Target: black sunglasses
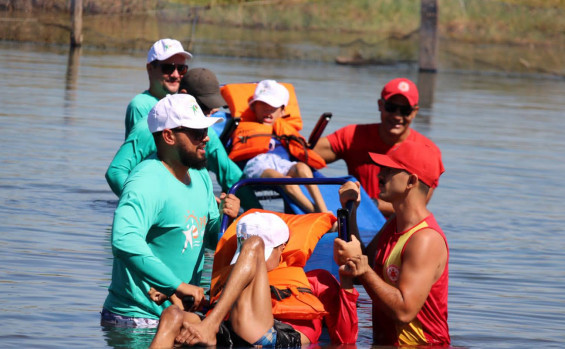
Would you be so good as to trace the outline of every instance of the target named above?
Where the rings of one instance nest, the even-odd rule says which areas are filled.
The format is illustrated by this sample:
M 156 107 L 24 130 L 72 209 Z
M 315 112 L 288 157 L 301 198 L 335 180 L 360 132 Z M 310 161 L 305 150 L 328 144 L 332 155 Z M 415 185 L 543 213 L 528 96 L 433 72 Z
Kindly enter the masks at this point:
M 159 63 L 160 69 L 161 67 L 161 72 L 168 75 L 173 73 L 176 69 L 178 71 L 179 75 L 183 75 L 187 72 L 188 68 L 188 66 L 184 64 L 166 63 Z
M 208 132 L 208 128 L 199 129 L 195 129 L 183 127 L 176 127 L 178 128 L 173 128 L 172 131 L 177 132 L 182 132 L 187 134 L 195 141 L 199 142 L 203 141 L 206 137 Z
M 385 111 L 390 113 L 394 113 L 398 110 L 401 116 L 408 116 L 413 112 L 413 108 L 411 106 L 407 105 L 400 105 L 387 101 L 384 102 L 384 107 Z

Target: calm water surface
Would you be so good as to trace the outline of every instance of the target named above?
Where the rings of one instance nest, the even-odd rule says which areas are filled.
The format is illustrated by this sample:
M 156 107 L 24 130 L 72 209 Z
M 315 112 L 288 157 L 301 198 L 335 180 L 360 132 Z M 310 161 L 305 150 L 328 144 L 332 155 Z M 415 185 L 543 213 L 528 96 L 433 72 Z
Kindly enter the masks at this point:
M 68 66 L 68 51 L 59 48 L 41 49 L 29 46 L 0 43 L 0 122 L 1 132 L 0 179 L 0 342 L 3 347 L 59 348 L 75 346 L 99 348 L 112 347 L 146 347 L 151 339 L 152 332 L 110 331 L 99 327 L 99 313 L 109 285 L 112 257 L 109 242 L 112 215 L 117 201 L 105 182 L 104 173 L 123 137 L 125 107 L 131 98 L 148 86 L 143 57 L 83 52 L 76 67 Z M 533 77 L 441 73 L 437 75 L 434 105 L 418 115 L 414 127 L 435 141 L 442 150 L 446 169 L 430 206 L 447 235 L 451 248 L 449 322 L 454 347 L 495 348 L 563 347 L 565 343 L 565 243 L 562 175 L 565 171 L 565 138 L 563 134 L 565 102 L 565 81 Z M 254 81 L 269 77 L 294 83 L 305 120 L 304 134 L 309 134 L 319 114 L 328 110 L 335 115 L 326 133 L 350 123 L 377 121 L 376 99 L 382 85 L 392 78 L 403 75 L 418 81 L 417 73 L 409 69 L 368 67 L 354 68 L 324 64 L 196 57 L 192 65 L 213 69 L 222 83 Z M 370 302 L 364 292 L 359 307 L 361 326 L 358 348 L 371 346 Z M 345 174 L 345 164 L 339 161 L 323 171 L 328 176 Z

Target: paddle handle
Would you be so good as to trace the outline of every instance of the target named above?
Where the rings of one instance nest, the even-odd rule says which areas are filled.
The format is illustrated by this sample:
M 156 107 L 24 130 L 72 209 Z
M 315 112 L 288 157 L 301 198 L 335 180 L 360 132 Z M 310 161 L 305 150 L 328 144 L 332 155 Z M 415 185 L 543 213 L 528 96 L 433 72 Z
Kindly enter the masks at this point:
M 194 306 L 195 300 L 194 296 L 190 295 L 191 296 L 184 296 L 182 299 L 183 306 L 185 310 L 185 311 L 189 311 Z
M 340 208 L 337 210 L 338 226 L 338 233 L 340 238 L 345 241 L 350 241 L 349 232 L 350 228 L 349 227 L 349 223 L 350 213 L 353 207 L 353 201 L 348 201 L 346 204 L 346 208 Z

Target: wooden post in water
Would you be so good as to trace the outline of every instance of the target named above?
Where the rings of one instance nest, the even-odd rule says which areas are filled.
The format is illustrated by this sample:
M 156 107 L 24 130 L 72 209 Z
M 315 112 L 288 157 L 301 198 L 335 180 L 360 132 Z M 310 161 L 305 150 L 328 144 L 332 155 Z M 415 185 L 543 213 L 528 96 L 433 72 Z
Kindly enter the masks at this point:
M 437 33 L 438 15 L 438 5 L 437 0 L 421 0 L 421 22 L 419 40 L 420 38 L 419 61 L 418 88 L 420 93 L 420 99 L 419 104 L 421 108 L 431 108 L 433 103 L 437 68 L 437 57 L 438 37 Z
M 438 5 L 437 0 L 421 0 L 421 22 L 419 38 L 420 39 L 419 60 L 419 68 L 420 72 L 431 72 L 435 73 L 437 70 L 437 56 L 436 58 L 438 42 L 437 30 L 438 18 Z
M 82 36 L 82 15 L 83 9 L 82 0 L 71 0 L 71 32 L 70 43 L 72 48 L 81 46 L 83 37 Z

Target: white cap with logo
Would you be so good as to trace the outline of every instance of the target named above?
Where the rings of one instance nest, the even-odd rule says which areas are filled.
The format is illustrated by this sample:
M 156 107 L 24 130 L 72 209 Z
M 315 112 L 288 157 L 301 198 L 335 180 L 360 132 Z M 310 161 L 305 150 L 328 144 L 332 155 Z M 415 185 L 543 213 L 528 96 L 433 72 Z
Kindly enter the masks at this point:
M 147 64 L 156 60 L 161 61 L 165 60 L 177 54 L 181 54 L 188 60 L 192 59 L 192 54 L 184 50 L 182 44 L 177 40 L 167 38 L 156 41 L 151 48 L 148 53 L 147 60 Z
M 148 126 L 151 133 L 159 132 L 165 129 L 173 129 L 181 126 L 193 129 L 200 129 L 207 128 L 216 123 L 221 121 L 222 117 L 206 117 L 203 113 L 198 104 L 193 96 L 186 94 L 176 94 L 172 95 L 168 95 L 159 101 L 150 111 L 147 120 Z
M 251 236 L 258 236 L 263 240 L 265 247 L 265 261 L 269 258 L 274 248 L 288 241 L 289 239 L 289 229 L 286 223 L 278 216 L 272 213 L 259 212 L 255 212 L 243 216 L 238 222 L 236 228 L 238 246 L 235 254 L 230 264 L 235 264 L 241 251 L 241 245 L 243 241 Z
M 263 80 L 258 83 L 256 88 L 252 100 L 248 103 L 250 105 L 257 101 L 261 101 L 273 107 L 278 108 L 282 106 L 287 106 L 289 99 L 289 93 L 287 89 L 283 85 L 279 83 L 274 80 Z

